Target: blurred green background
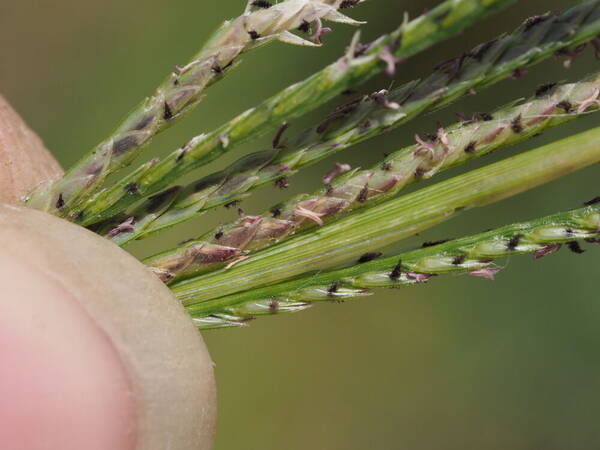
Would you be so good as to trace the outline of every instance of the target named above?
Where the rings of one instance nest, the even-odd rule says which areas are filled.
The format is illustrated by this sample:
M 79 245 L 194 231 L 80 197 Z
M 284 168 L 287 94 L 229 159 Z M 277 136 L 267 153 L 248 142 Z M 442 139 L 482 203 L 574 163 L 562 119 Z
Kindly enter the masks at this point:
M 600 248 L 590 248 L 583 256 L 563 252 L 537 262 L 526 256 L 511 259 L 495 283 L 463 276 L 446 276 L 422 287 L 383 292 L 355 302 L 319 306 L 300 314 L 258 320 L 245 329 L 204 333 L 216 365 L 219 389 L 220 418 L 216 450 L 243 449 L 388 449 L 587 450 L 600 447 L 600 305 L 598 301 L 598 268 Z M 175 64 L 185 61 L 221 21 L 242 11 L 245 0 L 204 1 L 109 0 L 90 2 L 67 0 L 0 0 L 0 88 L 66 167 L 102 138 L 131 107 L 152 89 Z M 163 156 L 195 134 L 209 130 L 290 83 L 303 78 L 340 55 L 353 30 L 337 24 L 321 50 L 272 45 L 247 55 L 243 64 L 224 81 L 210 89 L 208 97 L 187 120 L 154 141 L 150 154 Z M 265 187 L 242 205 L 247 212 L 259 212 L 280 198 L 314 189 L 334 160 L 367 166 L 382 158 L 383 153 L 411 143 L 413 134 L 432 130 L 437 120 L 450 124 L 456 111 L 486 111 L 522 96 L 529 96 L 538 85 L 551 81 L 575 80 L 600 67 L 589 52 L 567 72 L 556 59 L 537 66 L 523 79 L 505 81 L 448 109 L 416 120 L 396 131 L 349 150 L 295 177 L 288 192 Z M 600 193 L 597 166 L 490 207 L 473 211 L 401 245 L 408 248 L 423 240 L 452 237 L 577 206 Z M 529 15 L 568 7 L 570 0 L 521 0 L 518 4 L 401 66 L 395 84 L 427 75 L 435 64 L 514 27 Z M 413 17 L 438 3 L 432 0 L 373 0 L 349 14 L 369 21 L 364 32 L 369 39 L 398 25 L 405 10 Z M 131 247 L 139 256 L 156 251 L 233 217 L 234 212 L 220 210 L 155 239 Z M 595 115 L 469 165 L 471 168 L 598 124 Z M 269 137 L 246 146 L 196 174 L 201 174 L 269 144 Z M 389 86 L 392 82 L 383 76 L 360 88 L 363 93 Z M 332 105 L 292 124 L 296 132 L 329 110 Z M 465 170 L 458 168 L 437 177 L 436 181 Z

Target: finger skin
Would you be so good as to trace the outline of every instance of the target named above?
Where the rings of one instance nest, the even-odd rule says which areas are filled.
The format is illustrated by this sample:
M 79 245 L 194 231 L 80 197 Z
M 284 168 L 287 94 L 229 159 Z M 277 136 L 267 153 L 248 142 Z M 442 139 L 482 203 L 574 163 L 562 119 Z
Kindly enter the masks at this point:
M 4 343 L 0 345 L 0 368 L 17 371 L 0 378 L 2 392 L 10 392 L 18 376 L 23 376 L 10 398 L 20 403 L 14 412 L 10 403 L 0 401 L 0 419 L 12 416 L 10 430 L 0 427 L 0 439 L 22 439 L 25 433 L 38 434 L 37 438 L 26 436 L 31 446 L 14 446 L 20 450 L 67 449 L 203 450 L 212 448 L 216 416 L 216 393 L 212 362 L 200 335 L 183 309 L 163 283 L 137 260 L 110 242 L 78 226 L 44 213 L 23 208 L 0 205 L 0 269 L 2 286 L 9 286 L 0 293 L 0 327 L 16 318 L 0 335 Z M 64 440 L 53 446 L 35 446 L 50 439 Z M 97 439 L 97 447 L 89 444 Z
M 65 287 L 25 261 L 18 255 L 10 255 L 0 251 L 0 283 L 3 287 L 0 302 L 0 368 L 0 436 L 3 448 L 24 450 L 51 449 L 74 450 L 133 449 L 135 444 L 135 411 L 129 378 L 116 350 L 109 339 Z
M 38 138 L 0 95 L 0 449 L 39 450 L 210 450 L 213 445 L 216 416 L 216 392 L 212 361 L 201 336 L 181 306 L 162 282 L 137 260 L 110 242 L 80 227 L 41 212 L 16 207 L 21 197 L 38 184 L 60 176 L 61 169 Z
M 34 187 L 43 182 L 57 178 L 62 174 L 62 170 L 57 162 L 45 148 L 39 137 L 28 127 L 2 95 L 0 95 L 0 203 L 13 204 L 18 204 L 22 196 Z

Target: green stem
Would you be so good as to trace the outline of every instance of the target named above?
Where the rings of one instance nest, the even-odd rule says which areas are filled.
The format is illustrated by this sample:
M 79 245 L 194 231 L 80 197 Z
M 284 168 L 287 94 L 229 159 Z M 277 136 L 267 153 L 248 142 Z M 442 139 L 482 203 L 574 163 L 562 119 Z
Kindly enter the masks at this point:
M 303 2 L 287 0 L 266 9 L 247 11 L 238 18 L 225 22 L 194 57 L 185 66 L 178 66 L 163 82 L 153 94 L 132 110 L 115 131 L 86 155 L 60 179 L 50 185 L 43 185 L 31 192 L 26 200 L 28 206 L 44 210 L 63 217 L 69 217 L 75 204 L 80 203 L 93 195 L 110 174 L 129 164 L 150 142 L 154 136 L 170 126 L 196 106 L 202 99 L 203 92 L 207 87 L 223 78 L 241 54 L 264 43 L 277 39 L 290 43 L 302 45 L 316 45 L 290 33 L 306 22 L 313 22 L 322 19 L 356 25 L 360 24 L 336 11 L 344 5 L 343 0 L 307 0 Z
M 527 102 L 502 108 L 486 116 L 487 120 L 462 122 L 445 129 L 439 128 L 433 140 L 424 141 L 391 154 L 383 161 L 370 169 L 353 171 L 337 179 L 310 195 L 300 195 L 278 205 L 262 216 L 246 216 L 226 226 L 220 227 L 195 240 L 145 260 L 167 281 L 172 282 L 178 279 L 215 269 L 215 245 L 220 247 L 226 260 L 240 255 L 242 251 L 256 251 L 282 241 L 301 230 L 336 219 L 353 210 L 367 207 L 395 195 L 406 186 L 422 178 L 429 178 L 437 172 L 511 144 L 522 141 L 550 127 L 558 125 L 597 109 L 600 92 L 600 76 L 593 76 L 589 80 L 555 87 Z M 154 214 L 156 201 L 152 201 L 147 210 L 126 217 L 140 217 L 127 231 L 114 235 L 115 226 L 108 227 L 113 241 L 120 242 L 144 229 L 145 221 Z M 223 246 L 234 247 L 239 251 L 232 253 Z M 149 224 L 161 222 L 165 214 Z
M 169 155 L 163 161 L 141 176 L 130 176 L 86 202 L 82 202 L 68 214 L 71 219 L 85 226 L 104 220 L 117 214 L 144 197 L 158 192 L 190 171 L 213 160 L 242 143 L 260 136 L 280 126 L 285 122 L 302 115 L 335 97 L 349 88 L 364 82 L 389 66 L 381 58 L 385 55 L 405 59 L 434 44 L 457 33 L 479 19 L 513 2 L 515 0 L 447 0 L 429 12 L 403 25 L 393 32 L 380 38 L 365 48 L 355 41 L 343 57 L 312 76 L 283 90 L 256 107 L 245 112 L 214 131 L 194 137 L 188 144 Z
M 197 325 L 201 329 L 243 325 L 248 319 L 256 316 L 300 311 L 307 308 L 312 302 L 339 301 L 371 294 L 371 288 L 394 288 L 427 282 L 432 276 L 450 273 L 467 273 L 471 275 L 491 279 L 502 268 L 493 262 L 499 258 L 530 253 L 537 259 L 555 252 L 566 242 L 574 252 L 582 251 L 579 246 L 573 243 L 584 239 L 593 243 L 600 243 L 600 204 L 594 204 L 584 208 L 556 214 L 528 222 L 517 223 L 476 235 L 422 248 L 328 272 L 312 273 L 290 281 L 247 291 L 199 303 L 187 308 Z
M 188 305 L 282 281 L 300 275 L 308 269 L 322 270 L 402 239 L 449 219 L 462 210 L 495 202 L 535 187 L 600 161 L 600 127 L 586 132 L 561 140 L 469 173 L 451 179 L 402 197 L 390 200 L 325 226 L 314 232 L 297 236 L 283 243 L 262 251 L 232 266 L 212 273 L 176 283 L 170 287 L 174 293 L 184 304 Z

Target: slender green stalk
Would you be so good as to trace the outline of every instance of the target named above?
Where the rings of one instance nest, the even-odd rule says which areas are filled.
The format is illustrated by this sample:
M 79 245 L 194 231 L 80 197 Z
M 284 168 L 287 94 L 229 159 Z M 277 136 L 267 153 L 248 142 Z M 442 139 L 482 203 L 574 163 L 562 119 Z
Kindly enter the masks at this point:
M 321 19 L 352 24 L 361 24 L 339 13 L 337 9 L 350 4 L 341 0 L 287 0 L 267 8 L 251 11 L 252 2 L 248 2 L 247 11 L 238 18 L 225 22 L 192 60 L 183 66 L 176 66 L 175 71 L 158 87 L 153 95 L 145 100 L 132 111 L 111 135 L 85 156 L 59 180 L 50 185 L 44 185 L 33 191 L 25 201 L 30 206 L 62 216 L 67 216 L 76 202 L 84 200 L 94 193 L 107 176 L 131 162 L 157 133 L 161 132 L 187 113 L 201 101 L 203 91 L 211 84 L 222 79 L 243 52 L 275 39 L 299 45 L 317 45 L 289 32 L 314 21 L 321 30 Z M 315 41 L 320 42 L 317 35 Z
M 550 86 L 539 91 L 536 98 L 526 103 L 504 108 L 485 116 L 488 121 L 476 120 L 457 124 L 447 129 L 439 129 L 433 142 L 424 142 L 392 154 L 383 162 L 370 170 L 355 171 L 334 181 L 310 196 L 300 196 L 276 207 L 281 212 L 276 219 L 288 221 L 288 227 L 278 227 L 278 234 L 270 233 L 270 242 L 278 241 L 315 222 L 297 214 L 297 210 L 307 211 L 322 222 L 353 209 L 393 195 L 408 184 L 421 177 L 430 177 L 436 172 L 499 148 L 525 139 L 546 129 L 574 119 L 598 107 L 597 100 L 600 90 L 600 75 L 595 75 L 588 80 L 558 87 Z M 175 203 L 169 205 L 162 215 L 155 214 L 154 201 L 147 202 L 129 212 L 116 224 L 108 225 L 103 233 L 121 245 L 190 218 L 209 208 L 238 199 L 241 192 L 273 180 L 283 172 L 288 174 L 313 161 L 315 153 L 309 151 L 290 161 L 273 160 L 274 152 L 264 152 L 251 155 L 221 173 L 210 176 L 188 187 Z M 118 224 L 130 217 L 138 218 L 131 228 L 114 236 L 113 231 Z M 245 219 L 221 231 L 223 235 L 234 232 L 245 224 Z M 330 152 L 331 146 L 318 146 L 318 151 Z M 256 244 L 248 241 L 248 245 L 257 248 Z M 208 239 L 218 232 L 214 230 Z
M 348 267 L 332 271 L 307 274 L 294 280 L 219 298 L 189 306 L 188 310 L 197 326 L 202 329 L 244 325 L 247 320 L 256 316 L 300 311 L 310 306 L 313 302 L 332 301 L 341 301 L 351 298 L 370 295 L 372 288 L 393 288 L 424 283 L 437 275 L 452 273 L 467 273 L 473 276 L 492 279 L 501 268 L 493 262 L 499 258 L 530 253 L 537 259 L 558 251 L 563 243 L 567 243 L 571 250 L 578 253 L 583 251 L 577 242 L 583 240 L 600 244 L 600 205 L 596 203 L 587 207 L 553 215 L 527 222 L 517 223 L 472 236 L 437 244 L 425 243 L 423 248 L 364 263 L 357 263 Z
M 307 269 L 322 270 L 407 237 L 453 217 L 459 211 L 492 203 L 540 185 L 600 161 L 600 127 L 587 132 L 579 134 L 454 178 L 396 199 L 392 199 L 322 227 L 316 232 L 299 235 L 285 242 L 259 252 L 242 261 L 215 272 L 174 283 L 171 288 L 175 295 L 187 305 L 283 281 L 304 273 Z
M 167 282 L 213 269 L 216 265 L 214 254 L 220 249 L 225 260 L 252 251 L 256 251 L 287 239 L 299 230 L 322 224 L 353 210 L 366 207 L 395 195 L 404 187 L 421 178 L 431 177 L 437 172 L 503 147 L 526 139 L 550 127 L 555 126 L 597 109 L 600 92 L 600 75 L 596 75 L 586 81 L 548 88 L 544 95 L 538 90 L 538 97 L 524 103 L 505 107 L 485 117 L 492 120 L 460 123 L 446 129 L 440 128 L 432 141 L 419 143 L 391 154 L 383 161 L 370 169 L 353 171 L 334 180 L 329 184 L 310 195 L 300 195 L 272 208 L 270 213 L 259 216 L 246 216 L 227 226 L 218 228 L 198 239 L 149 259 L 146 263 L 155 267 Z M 131 229 L 114 235 L 112 227 L 109 233 L 115 241 L 137 231 L 134 224 Z M 146 213 L 141 216 L 140 226 L 144 225 Z M 214 256 L 205 260 L 205 254 Z
M 85 226 L 107 219 L 124 210 L 135 202 L 168 186 L 184 174 L 211 161 L 240 144 L 279 127 L 285 122 L 306 113 L 338 95 L 349 88 L 364 82 L 384 69 L 393 74 L 395 62 L 407 58 L 432 45 L 459 32 L 475 21 L 513 2 L 515 0 L 447 0 L 432 10 L 414 20 L 405 23 L 393 32 L 380 38 L 367 46 L 358 43 L 357 36 L 343 57 L 305 80 L 291 86 L 268 99 L 256 108 L 250 109 L 214 131 L 194 137 L 185 146 L 166 157 L 163 161 L 141 176 L 133 175 L 126 178 L 68 212 L 70 219 Z

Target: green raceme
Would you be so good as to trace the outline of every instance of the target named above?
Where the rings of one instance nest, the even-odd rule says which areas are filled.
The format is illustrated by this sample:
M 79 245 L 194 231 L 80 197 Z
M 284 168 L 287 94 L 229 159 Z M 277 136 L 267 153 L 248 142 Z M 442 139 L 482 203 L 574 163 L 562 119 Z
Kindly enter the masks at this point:
M 537 259 L 547 256 L 559 250 L 564 245 L 575 253 L 584 252 L 579 243 L 583 241 L 594 244 L 600 244 L 600 207 L 597 203 L 587 207 L 534 220 L 510 225 L 472 236 L 441 243 L 425 242 L 422 248 L 368 262 L 368 258 L 376 258 L 381 255 L 377 253 L 367 253 L 352 266 L 332 271 L 308 274 L 291 281 L 224 297 L 190 306 L 188 310 L 197 326 L 202 329 L 219 328 L 244 325 L 248 319 L 258 316 L 301 311 L 311 306 L 314 302 L 341 301 L 352 298 L 370 295 L 375 288 L 396 288 L 424 283 L 439 275 L 461 273 L 492 280 L 502 267 L 496 263 L 496 259 L 530 253 Z
M 153 137 L 180 119 L 201 101 L 205 89 L 215 82 L 223 78 L 241 54 L 248 50 L 275 39 L 298 45 L 320 45 L 319 35 L 311 41 L 290 32 L 299 28 L 305 23 L 314 23 L 322 30 L 321 19 L 357 25 L 361 23 L 342 15 L 337 9 L 349 4 L 341 0 L 287 0 L 267 8 L 253 8 L 250 1 L 244 14 L 223 24 L 196 55 L 187 64 L 177 66 L 153 94 L 133 109 L 114 132 L 87 154 L 60 179 L 48 185 L 42 185 L 31 193 L 26 200 L 28 206 L 47 211 L 66 218 L 74 205 L 94 195 L 107 176 L 131 162 L 150 142 Z M 350 3 L 354 5 L 364 0 Z
M 163 253 L 146 261 L 167 281 L 213 269 L 218 262 L 219 254 L 225 262 L 284 240 L 300 230 L 325 223 L 353 210 L 366 207 L 397 194 L 402 188 L 418 179 L 432 177 L 436 172 L 533 136 L 547 128 L 561 124 L 597 109 L 600 90 L 600 76 L 596 75 L 585 81 L 559 86 L 545 87 L 546 93 L 539 91 L 536 98 L 488 114 L 486 120 L 479 118 L 459 123 L 446 129 L 440 128 L 432 138 L 391 154 L 384 160 L 371 169 L 352 171 L 332 181 L 315 193 L 308 195 L 301 195 L 273 207 L 269 213 L 259 216 L 246 216 L 229 225 L 217 228 L 199 239 L 188 242 L 180 248 Z M 136 233 L 136 224 L 132 224 L 132 229 L 111 236 L 117 242 Z
M 188 172 L 211 161 L 241 144 L 280 127 L 283 123 L 307 113 L 348 89 L 366 81 L 383 70 L 390 72 L 393 68 L 393 62 L 407 58 L 434 44 L 459 32 L 475 21 L 513 2 L 515 0 L 447 0 L 425 14 L 403 24 L 390 34 L 381 37 L 368 45 L 363 45 L 355 39 L 343 57 L 305 80 L 294 84 L 266 100 L 262 104 L 243 113 L 214 131 L 194 137 L 186 145 L 172 153 L 160 162 L 137 172 L 94 196 L 62 211 L 61 215 L 86 226 L 113 216 L 146 196 L 155 195 Z
M 422 81 L 408 83 L 390 92 L 380 91 L 356 100 L 337 109 L 316 126 L 301 133 L 283 150 L 279 149 L 280 135 L 274 141 L 274 149 L 246 156 L 222 172 L 212 174 L 183 188 L 175 187 L 164 191 L 169 202 L 162 202 L 160 209 L 155 208 L 155 198 L 126 212 L 105 227 L 107 233 L 132 216 L 137 220 L 126 232 L 115 236 L 115 241 L 121 245 L 131 240 L 145 236 L 189 219 L 209 209 L 241 199 L 256 187 L 279 180 L 283 182 L 300 169 L 367 139 L 392 129 L 432 109 L 441 107 L 476 88 L 487 86 L 513 74 L 524 67 L 538 62 L 562 49 L 593 37 L 600 32 L 600 19 L 597 14 L 600 6 L 596 3 L 560 15 L 540 19 L 533 25 L 529 20 L 515 33 L 481 45 L 462 55 L 438 66 L 438 70 Z M 556 32 L 557 24 L 564 26 L 562 35 Z
M 177 297 L 187 305 L 238 292 L 253 289 L 299 276 L 308 269 L 322 270 L 355 258 L 401 240 L 449 219 L 466 209 L 487 205 L 530 189 L 594 164 L 600 162 L 600 127 L 538 148 L 433 185 L 403 196 L 385 201 L 319 228 L 317 233 L 302 233 L 288 240 L 238 260 L 221 269 L 172 284 L 171 288 Z

